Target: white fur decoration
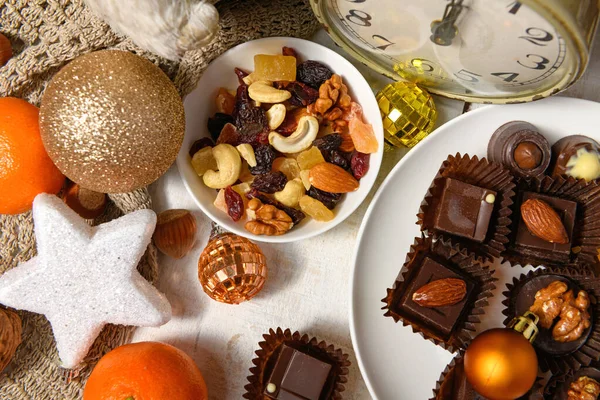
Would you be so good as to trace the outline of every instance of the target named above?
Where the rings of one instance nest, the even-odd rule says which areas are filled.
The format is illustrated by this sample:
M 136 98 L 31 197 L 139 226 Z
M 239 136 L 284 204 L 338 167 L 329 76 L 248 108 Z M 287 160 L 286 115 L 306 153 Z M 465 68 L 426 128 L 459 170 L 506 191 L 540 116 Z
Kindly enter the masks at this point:
M 144 49 L 171 60 L 178 60 L 186 51 L 200 48 L 208 44 L 218 31 L 219 14 L 214 5 L 203 0 L 85 0 L 87 5 L 116 31 L 130 37 L 134 43 Z

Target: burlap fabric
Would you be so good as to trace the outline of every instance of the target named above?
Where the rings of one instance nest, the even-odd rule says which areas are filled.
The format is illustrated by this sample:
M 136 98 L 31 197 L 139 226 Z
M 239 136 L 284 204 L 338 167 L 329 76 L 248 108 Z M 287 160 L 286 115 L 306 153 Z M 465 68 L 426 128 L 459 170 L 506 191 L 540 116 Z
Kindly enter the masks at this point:
M 128 50 L 145 57 L 160 66 L 175 83 L 181 95 L 185 95 L 193 89 L 202 72 L 213 59 L 234 45 L 261 37 L 272 36 L 309 37 L 318 26 L 307 2 L 300 0 L 224 0 L 217 4 L 221 18 L 221 29 L 215 41 L 204 49 L 187 53 L 180 63 L 164 60 L 137 47 L 128 39 L 116 34 L 85 7 L 81 0 L 0 0 L 0 31 L 11 40 L 16 55 L 0 70 L 0 97 L 9 96 L 20 97 L 38 106 L 47 81 L 65 64 L 81 54 L 106 48 Z M 0 378 L 0 399 L 80 399 L 85 381 L 98 359 L 108 351 L 130 339 L 133 328 L 121 326 L 107 326 L 96 341 L 78 375 L 72 379 L 66 379 L 65 371 L 61 369 L 50 325 L 44 316 L 20 311 L 24 327 L 23 340 L 12 363 Z M 0 274 L 35 256 L 36 250 L 31 213 L 16 216 L 0 216 Z M 146 189 L 110 196 L 111 202 L 105 214 L 93 223 L 100 223 L 138 209 L 151 208 L 151 200 Z M 158 267 L 155 248 L 151 245 L 139 266 L 140 272 L 151 281 L 156 280 Z

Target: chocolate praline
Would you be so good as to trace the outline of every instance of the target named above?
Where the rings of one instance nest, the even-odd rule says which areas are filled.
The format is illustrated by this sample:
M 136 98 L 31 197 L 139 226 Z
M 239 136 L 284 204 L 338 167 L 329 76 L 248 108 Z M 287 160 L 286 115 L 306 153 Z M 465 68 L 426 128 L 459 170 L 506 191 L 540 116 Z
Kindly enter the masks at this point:
M 545 398 L 556 400 L 568 400 L 568 391 L 571 384 L 579 378 L 586 376 L 600 382 L 600 369 L 593 367 L 585 367 L 563 376 L 553 377 L 554 382 L 551 380 L 548 386 L 545 394 Z
M 552 163 L 551 168 L 553 176 L 571 176 L 577 179 L 581 179 L 592 180 L 600 178 L 600 144 L 591 138 L 581 135 L 573 135 L 562 138 L 552 146 Z
M 488 145 L 488 159 L 493 162 L 500 163 L 510 170 L 516 175 L 520 177 L 537 177 L 544 174 L 550 164 L 551 158 L 551 153 L 550 146 L 546 138 L 540 134 L 535 126 L 525 121 L 511 121 L 499 127 L 492 136 Z
M 575 296 L 581 290 L 579 286 L 570 279 L 564 276 L 551 274 L 549 275 L 542 275 L 534 277 L 524 282 L 519 291 L 510 300 L 513 304 L 515 315 L 523 315 L 534 303 L 536 293 L 550 284 L 555 281 L 560 281 L 565 282 L 568 286 L 569 290 L 573 290 Z M 581 347 L 586 341 L 591 331 L 591 327 L 587 328 L 580 338 L 574 341 L 564 343 L 554 340 L 552 336 L 552 329 L 558 318 L 550 329 L 539 328 L 539 332 L 533 344 L 538 349 L 552 356 L 559 356 L 572 353 Z M 590 321 L 593 326 L 593 314 L 591 304 L 588 310 L 590 314 Z

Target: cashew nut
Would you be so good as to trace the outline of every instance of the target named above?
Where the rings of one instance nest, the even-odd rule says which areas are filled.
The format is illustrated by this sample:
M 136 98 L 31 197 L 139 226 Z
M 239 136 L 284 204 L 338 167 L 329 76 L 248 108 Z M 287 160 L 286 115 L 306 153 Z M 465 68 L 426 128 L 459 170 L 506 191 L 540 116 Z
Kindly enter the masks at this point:
M 277 129 L 283 122 L 285 118 L 286 114 L 286 109 L 285 105 L 281 104 L 274 104 L 266 113 L 267 118 L 269 127 L 272 131 L 273 130 Z
M 250 98 L 255 101 L 263 103 L 269 103 L 273 104 L 282 102 L 289 99 L 291 97 L 291 93 L 285 90 L 277 89 L 271 86 L 270 82 L 264 81 L 259 81 L 251 84 L 248 89 Z
M 301 197 L 305 195 L 305 189 L 300 179 L 295 179 L 287 182 L 283 190 L 273 194 L 274 198 L 281 203 L 289 207 L 294 207 L 298 206 L 299 201 Z
M 240 174 L 242 162 L 241 163 L 241 158 L 236 148 L 228 144 L 223 143 L 216 146 L 212 149 L 213 155 L 216 161 L 218 171 L 210 170 L 206 171 L 203 177 L 203 180 L 206 186 L 215 189 L 221 189 L 231 185 L 237 181 Z
M 304 150 L 311 146 L 312 143 L 315 139 L 319 130 L 319 122 L 314 116 L 305 116 L 300 119 L 297 130 L 288 137 L 283 136 L 275 132 L 271 132 L 269 135 L 269 142 L 275 149 L 282 153 L 296 153 Z
M 217 168 L 217 164 L 212 151 L 212 147 L 206 147 L 196 152 L 192 158 L 191 163 L 193 168 L 198 175 L 199 176 L 203 176 L 207 170 L 213 170 Z
M 253 149 L 251 145 L 246 143 L 245 144 L 241 144 L 237 146 L 236 147 L 243 159 L 247 161 L 248 165 L 251 167 L 255 167 L 257 164 L 255 154 Z

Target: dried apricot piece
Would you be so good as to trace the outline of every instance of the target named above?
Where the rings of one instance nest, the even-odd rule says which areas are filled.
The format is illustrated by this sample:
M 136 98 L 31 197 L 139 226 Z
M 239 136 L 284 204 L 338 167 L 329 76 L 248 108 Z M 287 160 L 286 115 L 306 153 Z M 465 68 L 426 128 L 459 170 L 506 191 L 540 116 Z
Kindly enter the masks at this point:
M 235 97 L 226 89 L 221 87 L 218 91 L 215 101 L 216 108 L 218 113 L 222 113 L 224 114 L 231 115 L 234 109 L 236 101 Z
M 349 121 L 349 132 L 352 138 L 356 151 L 367 154 L 369 154 L 377 152 L 379 146 L 373 130 L 372 126 L 363 122 L 358 116 Z
M 299 204 L 302 211 L 313 218 L 318 221 L 324 222 L 332 220 L 336 215 L 330 210 L 321 202 L 307 195 L 305 195 L 299 200 Z

